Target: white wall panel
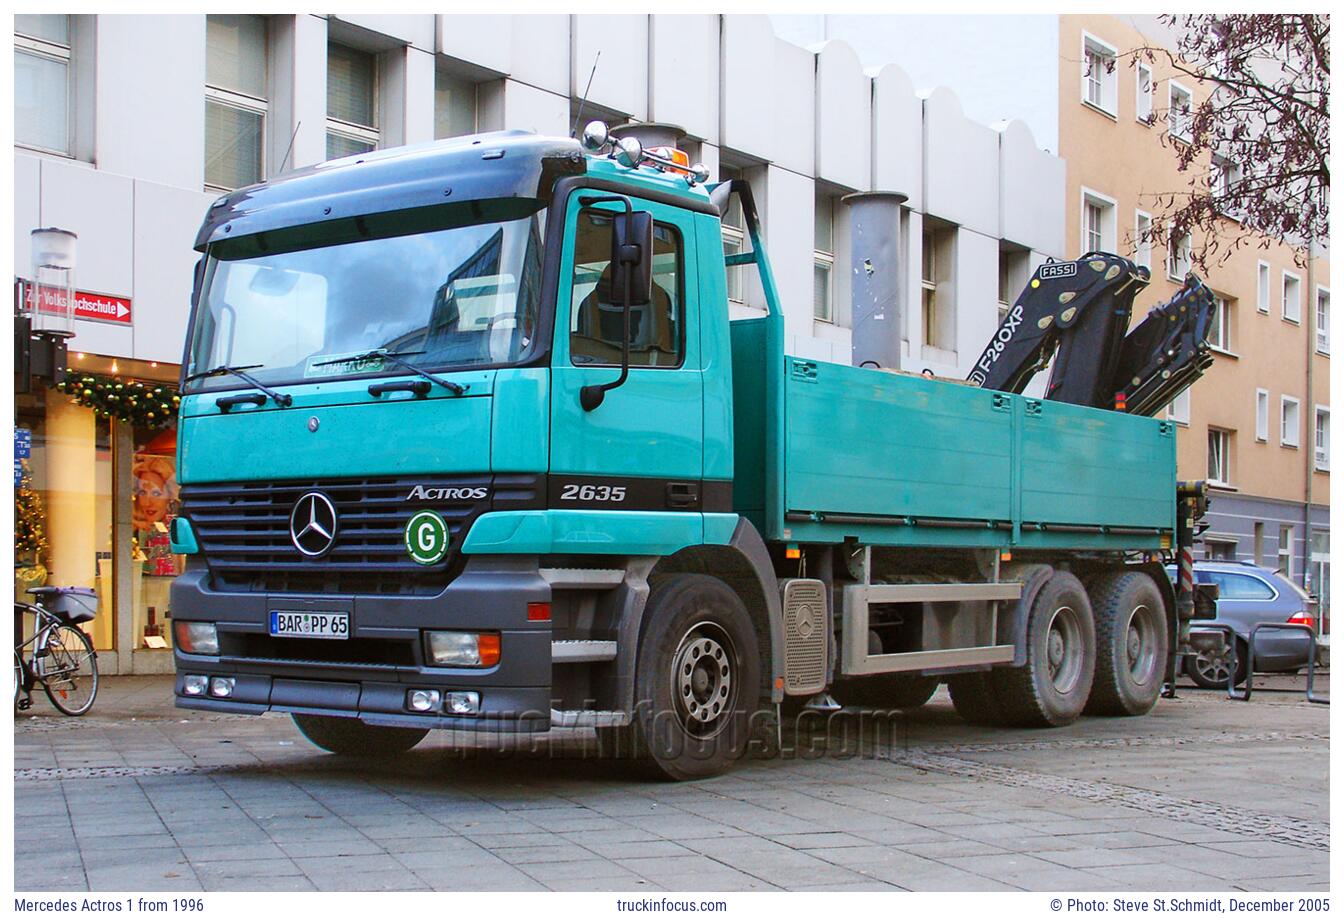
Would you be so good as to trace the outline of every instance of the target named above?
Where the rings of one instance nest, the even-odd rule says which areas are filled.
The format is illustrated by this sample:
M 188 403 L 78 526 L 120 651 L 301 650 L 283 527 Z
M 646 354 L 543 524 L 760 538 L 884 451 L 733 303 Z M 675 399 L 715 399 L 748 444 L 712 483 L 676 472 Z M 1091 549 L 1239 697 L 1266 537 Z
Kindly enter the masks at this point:
M 204 180 L 204 101 L 206 20 L 204 15 L 100 15 L 96 32 L 96 159 L 101 170 L 182 187 L 201 188 Z
M 535 131 L 540 134 L 565 137 L 569 135 L 571 126 L 569 98 L 542 90 L 511 80 L 503 80 L 503 114 L 501 128 Z
M 882 67 L 874 79 L 873 112 L 873 151 L 872 156 L 873 186 L 876 190 L 900 192 L 907 195 L 907 206 L 916 210 L 923 209 L 923 153 L 922 130 L 923 106 L 910 79 L 902 69 L 894 64 Z
M 719 17 L 715 15 L 656 14 L 649 18 L 649 120 L 681 126 L 693 137 L 714 141 L 718 139 Z
M 414 47 L 405 49 L 403 103 L 403 142 L 409 144 L 434 140 L 435 102 L 434 92 L 435 80 L 435 60 L 433 54 Z
M 814 190 L 815 185 L 812 179 L 772 165 L 768 170 L 767 184 L 768 216 L 765 225 L 767 249 L 785 316 L 786 332 L 805 338 L 812 338 L 812 274 Z
M 868 190 L 871 185 L 871 106 L 872 82 L 863 71 L 857 54 L 846 42 L 828 41 L 816 55 L 816 176 L 852 190 Z
M 816 56 L 806 49 L 777 38 L 774 43 L 773 113 L 774 128 L 773 159 L 778 165 L 809 176 L 814 176 L 816 115 Z
M 1012 120 L 1000 130 L 1000 237 L 1063 259 L 1064 251 L 1065 161 L 1038 148 L 1029 128 L 1022 121 Z
M 724 15 L 721 22 L 720 87 L 720 145 L 768 161 L 773 159 L 774 119 L 767 88 L 774 85 L 774 44 L 776 40 L 768 17 L 761 15 Z
M 198 255 L 191 247 L 213 195 L 138 181 L 133 188 L 134 357 L 144 360 L 177 363 L 181 359 L 189 310 L 194 266 Z
M 940 86 L 924 100 L 924 212 L 992 236 L 997 235 L 999 227 L 998 210 L 998 134 L 991 128 L 966 120 L 956 95 Z
M 435 24 L 436 17 L 432 14 L 333 14 L 332 18 L 337 19 L 416 47 L 424 51 L 434 52 L 435 47 L 436 33 Z
M 436 52 L 477 65 L 500 74 L 509 74 L 513 53 L 513 23 L 522 17 L 500 14 L 441 14 L 436 17 L 437 27 Z
M 570 20 L 570 15 L 542 15 L 520 15 L 512 17 L 512 48 L 510 74 L 514 79 L 563 95 L 570 93 Z M 586 67 L 591 68 L 591 59 Z
M 957 363 L 954 376 L 964 377 L 998 327 L 998 303 L 997 292 L 999 245 L 997 237 L 976 232 L 963 227 L 956 235 L 956 329 Z
M 14 266 L 14 274 L 26 278 L 31 277 L 31 255 L 30 232 L 43 226 L 40 222 L 40 158 L 16 152 L 14 159 Z
M 290 148 L 285 171 L 324 161 L 326 157 L 326 88 L 327 24 L 325 18 L 309 15 L 298 15 L 288 23 L 289 41 L 292 45 L 292 57 L 283 75 L 286 85 L 277 87 L 277 95 L 285 97 L 285 120 L 274 127 L 277 133 L 275 140 L 281 144 L 274 160 L 277 170 L 285 155 L 285 148 Z
M 597 15 L 573 15 L 571 26 L 571 77 L 569 93 L 576 98 L 582 96 L 592 75 L 588 98 L 593 103 L 626 114 L 639 121 L 646 120 L 648 109 L 648 16 L 643 14 Z

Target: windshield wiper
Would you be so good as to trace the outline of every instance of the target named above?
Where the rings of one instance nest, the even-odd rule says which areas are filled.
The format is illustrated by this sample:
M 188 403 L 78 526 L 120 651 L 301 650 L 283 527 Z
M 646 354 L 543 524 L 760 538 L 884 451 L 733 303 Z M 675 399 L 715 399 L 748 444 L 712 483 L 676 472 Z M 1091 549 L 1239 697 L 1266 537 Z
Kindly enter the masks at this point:
M 359 354 L 313 363 L 313 367 L 368 361 L 377 358 L 383 359 L 406 369 L 422 378 L 445 388 L 459 396 L 466 392 L 467 387 L 427 372 L 402 359 L 403 356 L 424 354 L 423 351 L 393 353 L 382 347 Z
M 227 366 L 223 365 L 204 371 L 188 375 L 183 382 L 188 383 L 196 380 L 229 375 L 238 377 L 262 392 L 279 406 L 287 408 L 292 404 L 293 400 L 289 394 L 281 393 L 267 386 L 246 372 L 265 366 L 257 364 L 245 366 Z

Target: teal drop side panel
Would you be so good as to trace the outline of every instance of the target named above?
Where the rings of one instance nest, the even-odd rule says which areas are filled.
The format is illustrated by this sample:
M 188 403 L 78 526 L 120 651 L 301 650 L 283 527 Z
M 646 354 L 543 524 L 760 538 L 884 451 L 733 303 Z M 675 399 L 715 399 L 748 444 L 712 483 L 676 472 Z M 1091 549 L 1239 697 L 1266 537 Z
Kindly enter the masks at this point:
M 795 511 L 1009 521 L 1012 514 L 1012 403 L 1004 394 L 915 376 L 785 357 L 785 511 Z
M 1021 516 L 1024 524 L 1044 523 L 1173 529 L 1174 525 L 1174 484 L 1176 476 L 1176 437 L 1171 422 L 1049 401 L 1023 400 L 1021 472 L 1022 479 Z
M 735 320 L 730 325 L 733 370 L 733 419 L 734 455 L 733 487 L 734 509 L 753 523 L 761 533 L 766 533 L 766 415 L 767 411 L 766 380 L 766 318 Z

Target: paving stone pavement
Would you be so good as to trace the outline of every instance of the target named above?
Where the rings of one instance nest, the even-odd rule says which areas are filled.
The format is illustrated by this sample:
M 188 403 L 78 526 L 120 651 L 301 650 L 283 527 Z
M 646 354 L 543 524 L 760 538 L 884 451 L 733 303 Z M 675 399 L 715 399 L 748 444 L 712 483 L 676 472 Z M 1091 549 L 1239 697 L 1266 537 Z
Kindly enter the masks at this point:
M 1329 889 L 1328 709 L 1289 693 L 1302 679 L 1275 676 L 1245 704 L 1189 687 L 1142 719 L 1090 719 L 1053 731 L 985 730 L 960 722 L 944 692 L 900 724 L 851 713 L 786 734 L 783 757 L 747 760 L 728 775 L 689 784 L 659 784 L 630 779 L 621 764 L 596 760 L 592 735 L 576 730 L 494 744 L 439 732 L 393 763 L 339 758 L 311 748 L 283 714 L 247 717 L 174 710 L 169 677 L 107 678 L 91 715 L 67 720 L 41 699 L 15 722 L 15 886 L 20 891 L 131 890 L 502 890 L 733 891 L 784 890 L 1307 891 Z

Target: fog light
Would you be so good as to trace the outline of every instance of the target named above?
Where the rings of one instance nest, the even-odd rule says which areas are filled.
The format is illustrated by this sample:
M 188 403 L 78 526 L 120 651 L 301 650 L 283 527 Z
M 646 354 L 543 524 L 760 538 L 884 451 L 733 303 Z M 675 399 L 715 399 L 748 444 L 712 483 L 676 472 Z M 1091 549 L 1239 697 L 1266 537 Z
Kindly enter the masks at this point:
M 426 631 L 425 636 L 426 656 L 430 664 L 441 666 L 472 667 L 491 667 L 500 661 L 500 637 L 498 633 L 481 633 L 450 631 Z
M 232 695 L 235 685 L 235 679 L 231 677 L 211 677 L 209 683 L 209 691 L 211 696 L 218 697 L 228 697 Z
M 461 715 L 474 715 L 480 713 L 480 694 L 476 692 L 448 692 L 445 699 L 445 708 L 448 713 Z
M 422 712 L 429 712 L 436 711 L 439 707 L 441 699 L 441 693 L 437 690 L 415 689 L 407 692 L 407 707 L 412 710 Z
M 208 678 L 203 675 L 185 675 L 183 679 L 183 693 L 186 695 L 198 696 L 205 694 L 208 684 Z
M 176 646 L 180 651 L 190 654 L 219 655 L 219 650 L 216 625 L 212 623 L 174 620 L 174 633 Z

